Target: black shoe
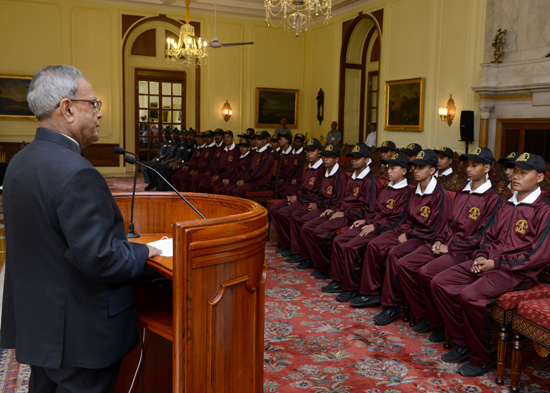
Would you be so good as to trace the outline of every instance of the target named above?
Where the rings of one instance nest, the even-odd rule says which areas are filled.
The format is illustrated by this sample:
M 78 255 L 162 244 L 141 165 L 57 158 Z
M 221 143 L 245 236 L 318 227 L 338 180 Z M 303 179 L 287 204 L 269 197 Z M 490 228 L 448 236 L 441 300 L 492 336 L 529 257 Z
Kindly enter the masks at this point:
M 328 284 L 328 285 L 321 288 L 321 291 L 325 293 L 340 293 L 343 291 L 342 286 L 342 284 L 334 280 Z
M 149 191 L 154 189 L 155 187 L 155 185 L 153 184 L 149 184 L 145 187 L 145 191 Z
M 445 327 L 444 325 L 434 329 L 428 338 L 430 342 L 438 343 L 446 341 L 445 340 Z
M 297 263 L 302 261 L 301 255 L 299 254 L 293 254 L 293 255 L 287 258 L 286 257 L 286 262 L 291 263 Z
M 372 295 L 368 296 L 362 295 L 357 295 L 349 300 L 350 305 L 351 305 L 355 307 L 362 307 L 371 306 L 379 304 L 380 300 L 380 295 Z
M 430 325 L 430 321 L 428 317 L 423 317 L 425 318 L 422 318 L 413 326 L 411 330 L 416 333 L 425 333 L 429 331 L 431 327 Z
M 357 292 L 353 291 L 345 291 L 336 297 L 336 300 L 339 302 L 344 302 L 342 303 L 348 302 L 357 295 Z
M 331 274 L 330 272 L 326 273 L 322 273 L 319 271 L 315 271 L 312 274 L 313 277 L 319 280 L 326 280 L 331 278 Z
M 381 313 L 377 315 L 374 319 L 375 323 L 382 326 L 390 324 L 399 314 L 400 312 L 400 306 L 385 306 Z
M 280 255 L 283 257 L 289 257 L 293 254 L 292 253 L 290 246 L 287 250 L 281 252 Z
M 279 247 L 281 248 L 277 248 L 276 251 L 276 252 L 281 254 L 286 251 L 291 249 L 289 248 L 291 247 Z
M 462 365 L 458 369 L 458 373 L 466 377 L 473 377 L 480 376 L 485 374 L 496 365 L 497 362 L 496 353 L 492 353 L 490 361 L 484 365 L 475 365 L 468 361 Z
M 307 260 L 303 260 L 297 265 L 297 269 L 302 270 L 304 270 L 314 268 L 314 265 L 311 259 L 305 259 Z
M 441 355 L 441 359 L 446 362 L 449 363 L 458 363 L 463 361 L 469 358 L 470 356 L 470 348 L 464 348 L 459 346 L 455 344 L 453 348 L 450 352 L 445 353 Z

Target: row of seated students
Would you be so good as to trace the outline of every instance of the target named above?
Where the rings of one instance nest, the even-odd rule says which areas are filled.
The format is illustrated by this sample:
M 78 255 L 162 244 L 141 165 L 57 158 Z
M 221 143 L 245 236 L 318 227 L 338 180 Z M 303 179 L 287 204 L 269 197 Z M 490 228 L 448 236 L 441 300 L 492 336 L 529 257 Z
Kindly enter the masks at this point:
M 502 293 L 534 286 L 538 275 L 550 260 L 550 204 L 543 194 L 540 185 L 545 178 L 546 166 L 543 157 L 528 153 L 515 153 L 499 161 L 506 169 L 509 183 L 501 190 L 505 198 L 496 192 L 490 179 L 495 164 L 492 152 L 486 148 L 478 148 L 460 157 L 467 179 L 454 199 L 442 184 L 451 181 L 456 187 L 457 176 L 440 164 L 455 156 L 451 149 L 413 151 L 415 144 L 407 146 L 408 157 L 395 151 L 395 145 L 387 140 L 377 150 L 383 156 L 380 168 L 371 169 L 371 151 L 363 144 L 358 144 L 348 153 L 353 171 L 349 179 L 339 165 L 340 147 L 329 145 L 323 148 L 318 140 L 310 139 L 305 146 L 308 164 L 299 191 L 270 207 L 270 215 L 278 236 L 280 247 L 276 250 L 290 263 L 296 263 L 298 269 L 311 269 L 315 278 L 333 280 L 321 288 L 322 292 L 338 294 L 336 300 L 358 307 L 381 305 L 383 310 L 373 319 L 377 325 L 389 325 L 399 315 L 401 302 L 405 297 L 417 322 L 412 329 L 418 333 L 428 333 L 431 342 L 444 342 L 446 326 L 455 343 L 453 349 L 440 357 L 448 363 L 465 362 L 457 370 L 463 376 L 483 375 L 496 364 L 496 354 L 488 330 L 488 306 Z M 389 185 L 381 189 L 374 171 L 384 172 Z M 411 172 L 416 188 L 409 183 Z
M 247 191 L 261 191 L 271 187 L 274 164 L 275 160 L 281 160 L 281 170 L 279 187 L 282 192 L 291 193 L 298 191 L 305 158 L 303 150 L 304 135 L 299 133 L 293 137 L 289 134 L 271 135 L 266 131 L 255 132 L 249 128 L 235 145 L 233 132 L 229 130 L 206 131 L 198 134 L 172 130 L 170 136 L 163 130 L 164 141 L 157 157 L 146 164 L 153 167 L 179 191 L 223 194 L 243 197 Z M 164 180 L 146 167 L 143 174 L 147 190 L 168 191 L 170 187 Z

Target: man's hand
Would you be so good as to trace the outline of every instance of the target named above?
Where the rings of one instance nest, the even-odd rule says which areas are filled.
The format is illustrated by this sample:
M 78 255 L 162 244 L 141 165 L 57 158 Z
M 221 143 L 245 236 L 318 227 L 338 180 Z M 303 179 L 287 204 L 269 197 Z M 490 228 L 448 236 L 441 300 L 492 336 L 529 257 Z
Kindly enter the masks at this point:
M 298 200 L 297 196 L 295 195 L 291 196 L 288 196 L 287 199 L 287 204 L 290 205 L 297 202 Z
M 223 185 L 226 186 L 230 183 L 230 180 L 228 179 L 223 179 L 222 182 Z
M 495 267 L 494 260 L 490 259 L 486 259 L 485 257 L 481 256 L 474 260 L 473 264 L 471 268 L 471 272 L 477 274 L 484 272 L 491 271 L 489 270 L 494 270 Z
M 330 220 L 336 219 L 337 218 L 344 217 L 344 212 L 340 211 L 336 212 L 330 217 Z
M 214 181 L 220 180 L 219 179 L 220 177 L 218 175 L 214 175 L 211 180 Z
M 406 242 L 408 240 L 406 235 L 407 234 L 403 233 L 399 235 L 398 240 L 398 241 L 400 244 Z
M 334 210 L 330 209 L 326 209 L 325 211 L 321 213 L 320 217 L 324 217 L 330 215 L 334 213 Z
M 439 241 L 437 241 L 433 244 L 432 249 L 433 254 L 438 255 L 442 255 L 446 253 L 448 253 L 448 246 L 445 244 L 443 244 Z
M 366 220 L 362 219 L 361 220 L 357 220 L 349 227 L 352 228 L 359 227 L 364 225 L 366 224 Z
M 365 236 L 374 231 L 375 229 L 374 225 L 372 224 L 368 225 L 364 225 L 359 235 L 361 236 Z
M 244 180 L 238 180 L 236 183 L 237 186 L 241 186 L 245 184 Z
M 317 203 L 309 203 L 308 207 L 308 211 L 311 212 L 315 210 L 317 210 Z
M 147 247 L 149 252 L 148 254 L 148 258 L 151 258 L 157 256 L 161 254 L 161 250 L 155 247 L 151 246 L 147 244 L 146 245 Z
M 297 179 L 292 179 L 291 183 L 292 185 L 296 185 L 297 183 Z

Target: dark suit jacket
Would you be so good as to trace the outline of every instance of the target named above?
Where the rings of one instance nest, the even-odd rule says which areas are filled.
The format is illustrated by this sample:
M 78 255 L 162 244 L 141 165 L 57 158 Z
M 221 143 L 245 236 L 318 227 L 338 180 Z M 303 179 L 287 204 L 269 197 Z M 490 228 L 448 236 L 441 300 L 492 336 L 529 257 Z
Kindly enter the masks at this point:
M 142 273 L 148 253 L 146 245 L 128 243 L 122 216 L 103 177 L 81 154 L 78 145 L 63 135 L 51 130 L 39 128 L 32 143 L 13 157 L 5 177 L 3 200 L 6 234 L 6 273 L 0 337 L 0 347 L 15 348 L 18 362 L 49 368 L 69 367 L 100 368 L 119 362 L 137 343 L 137 316 L 134 291 L 130 281 Z

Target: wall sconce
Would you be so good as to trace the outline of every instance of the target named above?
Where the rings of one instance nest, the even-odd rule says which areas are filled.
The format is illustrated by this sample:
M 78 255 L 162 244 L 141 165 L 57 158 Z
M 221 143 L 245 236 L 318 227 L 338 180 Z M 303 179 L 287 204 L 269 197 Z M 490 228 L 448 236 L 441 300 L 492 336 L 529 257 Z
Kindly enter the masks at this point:
M 228 104 L 228 100 L 226 100 L 226 102 L 222 107 L 221 111 L 222 117 L 226 123 L 231 118 L 232 114 L 232 109 L 229 103 Z
M 456 114 L 456 107 L 453 99 L 451 94 L 446 106 L 446 107 L 439 108 L 439 114 L 441 121 L 446 122 L 450 127 Z

